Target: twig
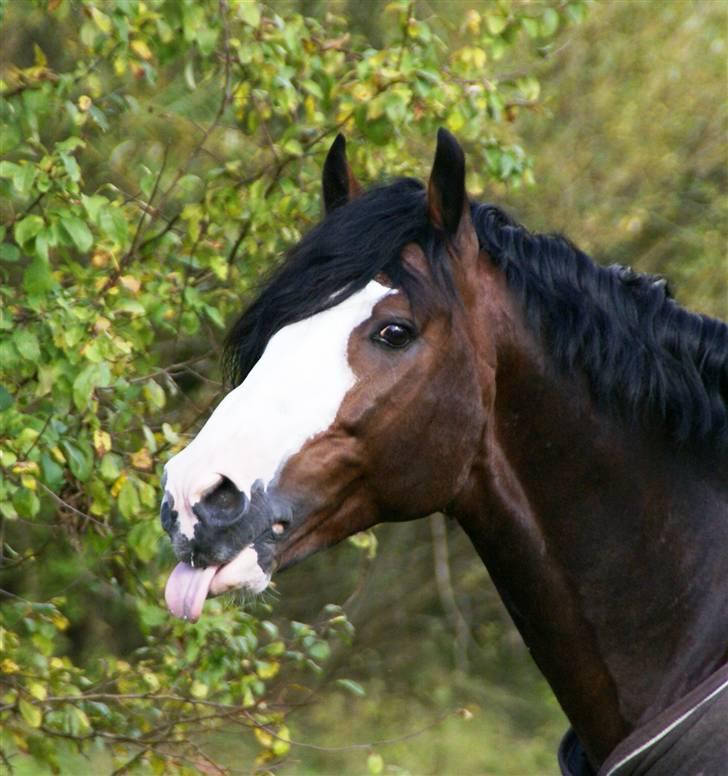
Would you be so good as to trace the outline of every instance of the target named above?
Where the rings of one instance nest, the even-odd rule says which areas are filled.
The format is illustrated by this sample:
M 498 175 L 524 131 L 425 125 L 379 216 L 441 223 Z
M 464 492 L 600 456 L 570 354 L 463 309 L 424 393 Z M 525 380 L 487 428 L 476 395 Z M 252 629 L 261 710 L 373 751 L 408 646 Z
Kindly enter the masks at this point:
M 201 226 L 197 237 L 191 249 L 189 256 L 189 262 L 184 264 L 184 274 L 183 285 L 181 290 L 179 307 L 175 324 L 175 335 L 172 347 L 173 353 L 173 357 L 177 355 L 179 340 L 181 329 L 181 319 L 184 312 L 185 304 L 185 295 L 188 287 L 190 274 L 190 264 L 194 258 L 196 252 L 201 241 L 206 235 L 208 227 L 208 221 L 204 221 Z
M 64 507 L 73 513 L 82 518 L 93 523 L 108 532 L 108 526 L 104 523 L 98 520 L 86 513 L 78 509 L 63 499 L 55 493 L 42 482 L 37 479 L 37 484 L 60 506 Z
M 4 540 L 2 535 L 4 524 L 0 524 L 3 527 L 0 527 L 0 571 L 5 571 L 9 569 L 15 568 L 43 554 L 50 543 L 52 539 L 47 539 L 39 549 L 33 551 L 23 555 L 9 562 L 5 562 L 6 559 L 3 551 L 4 547 Z
M 152 378 L 159 376 L 168 376 L 175 373 L 183 373 L 189 369 L 190 365 L 197 363 L 208 358 L 208 353 L 203 353 L 180 362 L 174 363 L 167 367 L 160 368 L 151 373 L 129 379 L 129 383 L 135 383 L 144 382 Z
M 41 430 L 25 452 L 20 455 L 21 460 L 26 460 L 31 451 L 32 451 L 45 432 L 53 416 L 49 415 L 46 420 Z
M 120 260 L 114 271 L 112 272 L 100 291 L 100 296 L 102 296 L 113 286 L 114 286 L 136 252 L 138 242 L 145 219 L 147 215 L 147 207 L 143 207 L 135 231 L 130 248 Z M 162 162 L 147 206 L 151 206 L 157 193 L 163 173 L 166 167 L 169 151 L 169 145 L 165 146 Z
M 373 563 L 373 559 L 367 554 L 363 552 L 360 568 L 355 586 L 350 594 L 342 604 L 342 609 L 347 610 L 351 605 L 355 603 L 363 591 Z
M 460 709 L 451 709 L 436 717 L 433 721 L 422 727 L 400 736 L 367 742 L 350 744 L 336 747 L 317 745 L 282 737 L 269 727 L 257 723 L 256 726 L 262 729 L 275 738 L 285 743 L 302 748 L 325 752 L 340 752 L 377 747 L 399 743 L 417 737 L 441 724 L 447 719 L 454 715 L 461 715 L 465 712 Z
M 172 229 L 181 216 L 178 212 L 168 221 L 162 231 L 146 239 L 140 244 L 138 249 L 140 253 L 150 244 L 160 239 Z
M 232 247 L 227 260 L 228 265 L 232 265 L 236 258 L 237 253 L 243 241 L 247 235 L 250 229 L 250 221 L 245 221 L 241 227 L 235 242 Z
M 333 126 L 321 131 L 310 140 L 306 142 L 303 146 L 305 152 L 326 137 L 337 131 L 348 122 L 353 115 L 353 110 Z M 276 165 L 270 182 L 264 193 L 264 199 L 269 196 L 286 166 L 291 162 L 301 157 L 292 154 L 285 157 Z M 269 167 L 264 169 L 251 178 L 247 179 L 251 183 L 264 175 Z
M 125 763 L 120 766 L 111 773 L 111 776 L 119 776 L 127 772 L 145 756 L 149 752 L 151 747 L 148 746 L 141 749 Z
M 467 670 L 468 659 L 467 654 L 467 647 L 471 637 L 468 624 L 457 605 L 452 586 L 449 561 L 449 555 L 445 517 L 440 513 L 432 514 L 429 519 L 432 537 L 435 578 L 438 595 L 448 620 L 455 633 L 455 655 L 457 668 L 463 671 Z

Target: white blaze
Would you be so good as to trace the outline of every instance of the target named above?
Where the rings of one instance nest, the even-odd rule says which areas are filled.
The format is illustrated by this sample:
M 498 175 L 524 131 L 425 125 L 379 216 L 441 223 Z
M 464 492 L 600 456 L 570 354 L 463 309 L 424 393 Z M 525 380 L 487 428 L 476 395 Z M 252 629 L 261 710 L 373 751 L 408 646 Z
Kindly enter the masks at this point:
M 252 484 L 259 479 L 267 486 L 285 461 L 302 447 L 305 442 L 331 425 L 345 396 L 356 381 L 348 361 L 347 350 L 349 337 L 354 328 L 371 316 L 374 306 L 393 289 L 371 280 L 367 286 L 336 306 L 280 330 L 270 339 L 263 354 L 242 384 L 226 396 L 193 441 L 166 464 L 166 490 L 174 497 L 174 509 L 178 511 L 181 533 L 192 539 L 196 519 L 190 509 L 225 476 L 240 490 L 249 495 Z

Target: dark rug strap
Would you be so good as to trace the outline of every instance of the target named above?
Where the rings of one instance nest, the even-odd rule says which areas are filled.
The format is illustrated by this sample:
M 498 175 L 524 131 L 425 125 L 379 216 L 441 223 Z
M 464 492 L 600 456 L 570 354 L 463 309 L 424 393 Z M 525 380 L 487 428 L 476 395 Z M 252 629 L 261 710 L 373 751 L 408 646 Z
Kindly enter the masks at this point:
M 728 699 L 728 665 L 725 665 L 681 699 L 648 723 L 636 730 L 615 748 L 599 770 L 599 776 L 618 776 L 632 772 L 632 764 L 640 762 L 655 747 L 666 741 L 679 740 L 694 719 L 719 701 L 725 702 L 724 696 Z M 720 738 L 720 745 L 728 756 L 728 734 L 722 735 L 725 728 L 721 725 L 723 729 L 715 732 Z M 720 774 L 728 773 L 728 770 L 720 769 Z
M 649 754 L 656 748 L 655 757 L 660 758 L 660 751 L 673 739 L 679 741 L 684 732 L 700 716 L 718 703 L 728 707 L 728 665 L 725 665 L 680 700 L 645 725 L 634 731 L 614 749 L 596 774 L 590 765 L 583 748 L 574 731 L 570 729 L 561 741 L 558 752 L 558 760 L 562 776 L 626 776 L 637 768 L 644 758 L 652 759 Z M 726 763 L 728 763 L 728 720 L 724 712 L 718 711 L 720 730 L 717 745 L 726 749 Z M 718 772 L 728 774 L 728 765 L 725 770 Z M 721 735 L 725 728 L 725 738 Z

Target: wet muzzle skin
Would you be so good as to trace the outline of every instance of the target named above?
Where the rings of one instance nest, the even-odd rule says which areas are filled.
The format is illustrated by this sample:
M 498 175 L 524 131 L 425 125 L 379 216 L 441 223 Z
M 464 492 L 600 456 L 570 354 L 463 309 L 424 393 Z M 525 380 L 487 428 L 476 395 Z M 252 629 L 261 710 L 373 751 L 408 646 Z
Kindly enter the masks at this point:
M 268 585 L 272 574 L 274 547 L 292 521 L 292 508 L 289 502 L 272 488 L 266 492 L 261 483 L 255 483 L 250 498 L 240 497 L 241 512 L 222 522 L 207 508 L 194 508 L 198 520 L 195 524 L 193 537 L 189 538 L 179 531 L 178 513 L 174 508 L 174 499 L 167 495 L 162 505 L 162 522 L 172 540 L 177 557 L 182 559 L 171 573 L 165 588 L 165 602 L 173 615 L 194 622 L 200 618 L 206 598 L 236 589 L 241 589 L 260 594 Z

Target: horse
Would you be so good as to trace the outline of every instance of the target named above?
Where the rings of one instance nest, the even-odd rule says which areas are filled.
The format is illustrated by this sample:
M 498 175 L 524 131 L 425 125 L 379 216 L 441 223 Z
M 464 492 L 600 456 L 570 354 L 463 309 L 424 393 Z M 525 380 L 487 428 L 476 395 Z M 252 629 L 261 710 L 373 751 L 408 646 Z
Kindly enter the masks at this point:
M 322 169 L 324 217 L 294 248 L 228 333 L 224 361 L 231 388 L 194 440 L 165 465 L 161 519 L 179 561 L 165 587 L 170 612 L 193 622 L 200 617 L 206 598 L 238 587 L 260 593 L 274 573 L 379 522 L 413 520 L 441 511 L 455 519 L 468 535 L 538 666 L 551 686 L 571 725 L 558 750 L 562 774 L 725 774 L 728 753 L 728 325 L 680 307 L 662 279 L 618 266 L 600 267 L 563 236 L 532 233 L 495 205 L 472 201 L 466 193 L 464 152 L 455 137 L 441 128 L 428 184 L 406 177 L 364 191 L 349 167 L 344 137 L 334 140 Z

